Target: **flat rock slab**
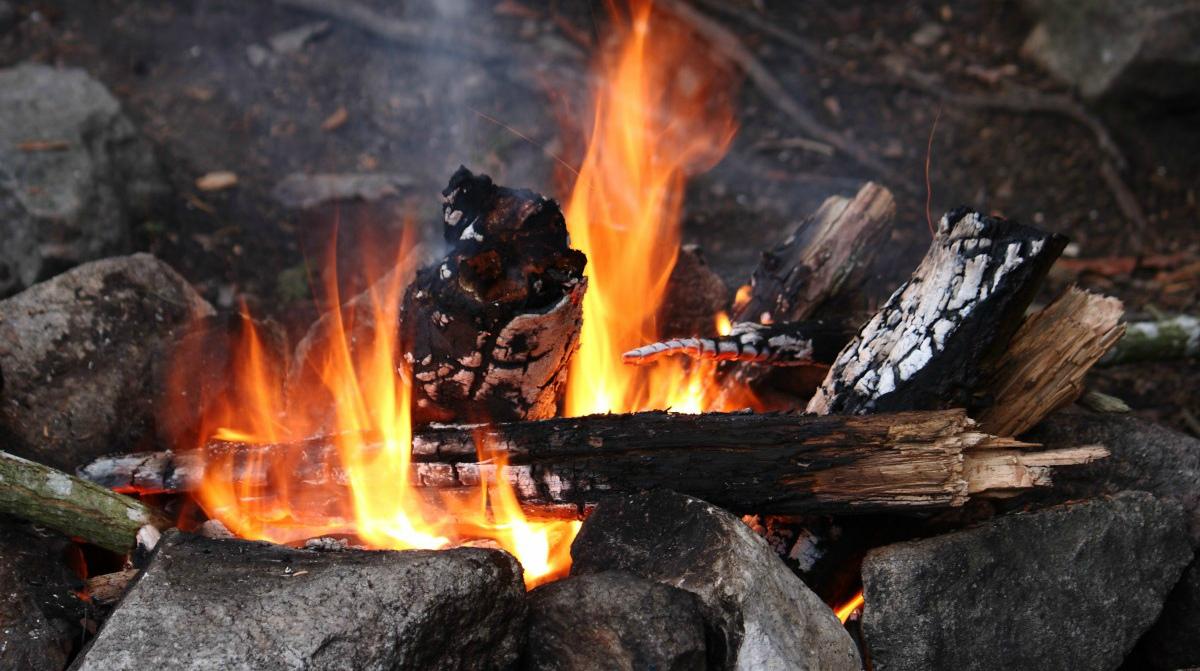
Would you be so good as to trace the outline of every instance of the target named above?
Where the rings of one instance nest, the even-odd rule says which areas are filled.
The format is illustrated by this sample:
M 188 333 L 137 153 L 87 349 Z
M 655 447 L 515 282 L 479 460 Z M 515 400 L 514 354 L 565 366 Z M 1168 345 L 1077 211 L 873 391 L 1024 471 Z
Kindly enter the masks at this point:
M 67 565 L 67 551 L 71 549 L 71 542 L 61 535 L 38 530 L 32 526 L 0 516 L 0 650 L 0 668 L 27 671 L 57 671 L 64 668 L 84 636 L 80 621 L 85 615 L 85 606 L 75 595 L 83 584 Z
M 8 176 L 0 175 L 0 213 L 20 213 L 20 231 L 11 219 L 0 226 L 0 230 L 19 235 L 15 240 L 23 246 L 32 238 L 37 247 L 25 258 L 14 258 L 4 246 L 0 246 L 0 272 L 8 265 L 10 277 L 0 276 L 0 295 L 28 285 L 31 277 L 45 277 L 78 263 L 128 251 L 131 224 L 147 215 L 169 190 L 149 143 L 139 135 L 113 95 L 105 87 L 82 70 L 35 64 L 27 64 L 0 70 L 0 162 Z
M 442 551 L 362 551 L 318 552 L 243 540 L 217 540 L 172 532 L 165 536 L 148 567 L 130 589 L 75 667 L 76 671 L 280 669 L 489 669 L 509 667 L 516 661 L 527 609 L 521 569 L 511 555 L 495 550 L 464 548 Z
M 829 608 L 791 572 L 766 542 L 734 515 L 698 499 L 662 490 L 617 498 L 601 503 L 585 522 L 572 547 L 572 575 L 584 575 L 619 569 L 697 594 L 707 610 L 707 617 L 719 634 L 710 645 L 725 668 L 748 669 L 817 669 L 828 671 L 861 669 L 861 664 L 855 644 Z
M 640 669 L 657 669 L 677 671 L 706 669 L 706 624 L 699 599 L 692 593 L 619 571 L 569 577 L 540 587 L 530 594 L 529 634 L 521 667 L 529 671 L 566 671 Z
M 865 606 L 861 629 L 876 671 L 942 669 L 1116 669 L 1158 615 L 1164 601 L 1191 556 L 1181 506 L 1140 492 L 997 518 L 978 528 L 917 541 L 892 545 L 870 551 L 863 564 Z

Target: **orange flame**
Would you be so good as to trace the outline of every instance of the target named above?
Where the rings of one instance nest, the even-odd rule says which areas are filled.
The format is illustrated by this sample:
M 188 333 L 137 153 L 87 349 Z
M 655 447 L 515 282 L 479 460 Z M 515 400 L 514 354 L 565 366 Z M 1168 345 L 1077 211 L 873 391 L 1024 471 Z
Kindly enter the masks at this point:
M 863 592 L 860 590 L 855 597 L 834 612 L 843 625 L 851 617 L 864 603 L 864 599 Z
M 327 340 L 307 359 L 315 364 L 319 386 L 282 389 L 282 362 L 271 361 L 258 334 L 248 321 L 235 356 L 236 374 L 229 391 L 205 418 L 207 429 L 200 436 L 259 445 L 246 463 L 235 462 L 235 452 L 210 450 L 198 499 L 208 516 L 218 519 L 240 537 L 286 543 L 328 534 L 349 534 L 373 549 L 443 548 L 484 539 L 514 554 L 523 566 L 528 587 L 561 576 L 570 565 L 568 549 L 580 523 L 576 521 L 527 519 L 507 481 L 504 461 L 485 454 L 496 467 L 494 481 L 482 480 L 479 490 L 454 496 L 414 488 L 409 374 L 397 350 L 397 326 L 405 279 L 416 262 L 411 245 L 406 245 L 391 275 L 369 274 L 375 280 L 362 309 L 377 327 L 361 334 L 339 310 L 331 311 Z M 306 464 L 304 437 L 327 434 L 336 446 L 336 459 L 324 464 Z M 325 288 L 334 305 L 339 305 L 336 278 Z
M 581 347 L 572 360 L 565 410 L 570 415 L 669 408 L 681 412 L 743 408 L 731 400 L 718 404 L 712 383 L 715 366 L 708 364 L 686 367 L 674 357 L 650 366 L 623 366 L 621 353 L 661 338 L 658 319 L 678 249 L 686 175 L 711 168 L 724 156 L 735 132 L 728 74 L 718 63 L 705 61 L 706 47 L 678 21 L 653 10 L 650 0 L 633 0 L 628 19 L 618 27 L 616 49 L 602 52 L 597 65 L 600 83 L 594 95 L 594 115 L 589 144 L 565 212 L 573 245 L 587 255 L 588 289 L 584 299 Z

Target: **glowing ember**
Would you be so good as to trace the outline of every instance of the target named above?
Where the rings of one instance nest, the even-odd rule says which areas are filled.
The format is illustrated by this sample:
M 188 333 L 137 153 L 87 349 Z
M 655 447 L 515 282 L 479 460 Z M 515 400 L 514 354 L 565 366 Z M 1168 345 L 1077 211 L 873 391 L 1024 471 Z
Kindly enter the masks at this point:
M 864 598 L 861 590 L 855 597 L 836 611 L 836 615 L 840 621 L 844 624 L 853 614 L 857 610 L 864 604 Z
M 729 100 L 730 80 L 720 65 L 706 60 L 707 47 L 678 22 L 653 10 L 649 1 L 633 1 L 630 18 L 617 30 L 618 48 L 601 54 L 589 145 L 565 212 L 573 246 L 587 254 L 589 286 L 585 296 L 581 347 L 572 361 L 567 398 L 568 415 L 670 408 L 679 412 L 745 408 L 745 399 L 717 399 L 712 384 L 713 364 L 686 367 L 677 357 L 667 358 L 651 366 L 623 366 L 622 353 L 660 338 L 657 320 L 677 254 L 686 175 L 712 167 L 725 153 L 736 129 Z

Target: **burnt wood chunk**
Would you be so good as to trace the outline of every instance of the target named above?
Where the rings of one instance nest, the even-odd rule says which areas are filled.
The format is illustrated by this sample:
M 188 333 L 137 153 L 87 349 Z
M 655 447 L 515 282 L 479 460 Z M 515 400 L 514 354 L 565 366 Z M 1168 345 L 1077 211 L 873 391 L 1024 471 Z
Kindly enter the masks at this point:
M 763 254 L 760 263 L 752 274 L 750 299 L 735 308 L 734 321 L 772 322 L 801 321 L 810 318 L 821 304 L 856 287 L 880 247 L 895 210 L 894 198 L 889 190 L 870 181 L 852 198 L 834 196 L 827 199 L 816 212 L 802 222 L 791 236 L 779 246 Z
M 533 192 L 496 186 L 489 177 L 460 168 L 444 191 L 445 238 L 451 249 L 441 261 L 420 271 L 405 293 L 401 322 L 401 346 L 413 377 L 414 418 L 418 423 L 455 420 L 500 421 L 553 417 L 570 358 L 578 344 L 584 289 L 584 254 L 570 247 L 565 221 L 557 203 Z
M 1028 451 L 1031 445 L 982 433 L 962 409 L 859 416 L 808 416 L 788 414 L 715 413 L 694 415 L 657 412 L 593 416 L 491 425 L 428 427 L 413 436 L 411 481 L 422 491 L 477 490 L 482 481 L 505 477 L 524 506 L 557 516 L 577 516 L 595 504 L 617 494 L 665 488 L 695 496 L 736 512 L 769 514 L 838 513 L 929 510 L 963 505 L 970 497 L 1047 485 L 1052 466 L 1090 462 L 1107 454 L 1101 447 L 1076 447 L 1046 451 Z M 346 483 L 333 440 L 318 438 L 295 444 L 256 446 L 226 442 L 211 442 L 206 451 L 233 460 L 232 477 L 247 495 L 277 486 L 278 472 L 266 466 L 279 461 L 265 450 L 284 450 L 291 460 L 290 479 L 327 492 Z M 165 481 L 190 490 L 204 478 L 203 465 L 192 453 L 171 468 L 156 458 L 130 456 L 91 465 L 84 472 L 112 486 L 120 486 L 122 474 L 135 473 L 145 485 L 153 479 L 144 467 L 159 464 Z M 500 456 L 510 465 L 503 470 L 495 465 Z
M 839 355 L 821 386 L 809 403 L 807 411 L 819 414 L 879 412 L 967 405 L 986 365 L 1007 345 L 1048 270 L 1065 245 L 1066 238 L 1002 219 L 986 216 L 961 207 L 943 216 L 929 251 L 910 279 L 904 282 Z
M 664 356 L 683 355 L 698 359 L 789 366 L 809 365 L 813 363 L 830 363 L 852 335 L 844 325 L 830 322 L 808 321 L 765 325 L 749 322 L 736 322 L 726 336 L 674 338 L 642 346 L 623 354 L 624 363 L 640 364 L 652 362 Z

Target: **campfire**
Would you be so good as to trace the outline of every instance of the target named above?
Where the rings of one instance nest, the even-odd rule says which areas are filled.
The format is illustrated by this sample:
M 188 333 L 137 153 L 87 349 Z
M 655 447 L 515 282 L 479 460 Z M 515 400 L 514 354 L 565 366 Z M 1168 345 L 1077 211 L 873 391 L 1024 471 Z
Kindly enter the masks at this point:
M 0 347 L 6 450 L 0 456 L 3 512 L 61 534 L 77 584 L 69 597 L 89 607 L 87 647 L 64 654 L 79 668 L 597 668 L 606 659 L 616 668 L 985 668 L 1002 654 L 1004 667 L 1116 668 L 1138 646 L 1133 664 L 1190 619 L 1195 495 L 1179 476 L 1148 472 L 1141 446 L 1149 440 L 1199 473 L 1200 444 L 1151 424 L 1072 406 L 1083 397 L 1110 410 L 1119 399 L 1086 392 L 1085 376 L 1102 361 L 1129 355 L 1124 305 L 1112 296 L 1046 282 L 1069 240 L 1064 235 L 965 206 L 928 219 L 928 250 L 889 296 L 866 288 L 879 263 L 896 263 L 888 238 L 899 222 L 897 199 L 882 181 L 897 179 L 850 138 L 828 131 L 811 134 L 879 175 L 827 199 L 763 250 L 753 271 L 731 288 L 683 234 L 689 183 L 723 161 L 738 133 L 737 93 L 744 77 L 761 88 L 766 74 L 733 33 L 695 7 L 674 0 L 615 5 L 590 58 L 590 113 L 563 120 L 586 135 L 577 158 L 538 146 L 556 166 L 558 185 L 508 185 L 469 165 L 457 168 L 441 190 L 437 240 L 422 236 L 421 207 L 408 202 L 398 236 L 359 233 L 371 256 L 346 262 L 335 240 L 306 276 L 321 312 L 297 342 L 246 300 L 221 316 L 163 262 L 142 254 L 87 263 L 0 302 L 0 334 L 50 333 L 44 356 L 67 362 L 33 375 L 18 360 L 38 343 Z M 98 384 L 91 356 L 104 350 L 104 372 L 153 351 L 138 379 L 154 377 L 154 440 L 99 447 L 73 465 L 28 446 L 74 431 L 74 418 L 42 422 L 20 415 L 62 371 L 79 388 Z M 363 5 L 339 10 L 317 1 L 279 3 L 349 22 L 390 40 L 409 33 Z M 305 204 L 349 181 L 289 181 Z M 201 192 L 233 188 L 237 175 L 211 173 L 196 184 Z M 1057 618 L 1086 620 L 1079 633 L 1048 634 Z M 117 328 L 147 340 L 107 351 Z M 290 37 L 302 46 L 329 28 L 323 23 Z M 344 107 L 321 124 L 330 133 L 348 121 Z M 1138 347 L 1158 330 L 1134 324 Z M 129 391 L 115 382 L 102 392 L 113 399 Z M 481 113 L 525 143 L 534 140 Z M 101 334 L 76 346 L 72 333 Z

